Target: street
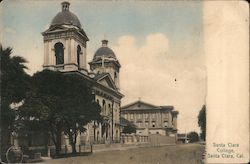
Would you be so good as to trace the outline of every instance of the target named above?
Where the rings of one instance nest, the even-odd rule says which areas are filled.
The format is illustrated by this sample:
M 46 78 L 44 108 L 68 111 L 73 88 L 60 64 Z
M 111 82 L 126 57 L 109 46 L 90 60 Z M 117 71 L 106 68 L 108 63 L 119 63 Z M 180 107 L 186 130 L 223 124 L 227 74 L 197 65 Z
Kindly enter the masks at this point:
M 159 164 L 197 164 L 201 163 L 202 150 L 204 149 L 204 145 L 194 144 L 180 144 L 182 145 L 166 146 L 156 147 L 152 147 L 136 148 L 124 150 L 116 150 L 97 152 L 93 154 L 86 156 L 71 157 L 67 158 L 55 159 L 46 160 L 45 163 L 61 164 L 62 163 L 67 164 L 72 163 L 77 164 L 81 163 L 86 164 L 138 164 L 154 164 L 152 163 Z

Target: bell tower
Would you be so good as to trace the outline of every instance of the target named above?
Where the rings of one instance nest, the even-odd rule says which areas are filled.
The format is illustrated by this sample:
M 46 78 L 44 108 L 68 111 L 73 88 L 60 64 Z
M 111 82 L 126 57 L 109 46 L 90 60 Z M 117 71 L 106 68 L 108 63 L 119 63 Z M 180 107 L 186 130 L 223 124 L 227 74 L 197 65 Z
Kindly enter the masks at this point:
M 108 40 L 104 39 L 103 41 L 102 39 L 102 46 L 96 51 L 92 60 L 89 64 L 90 66 L 91 71 L 92 71 L 96 74 L 109 73 L 118 90 L 119 90 L 120 86 L 119 81 L 119 73 L 121 66 L 118 60 L 117 59 L 115 54 L 112 49 L 108 47 Z
M 61 11 L 54 17 L 49 28 L 42 33 L 44 42 L 44 63 L 43 68 L 45 69 L 58 70 L 64 72 L 71 71 L 75 71 L 77 70 L 87 74 L 86 55 L 86 49 L 88 38 L 82 27 L 80 22 L 76 15 L 69 10 L 70 2 L 63 2 Z

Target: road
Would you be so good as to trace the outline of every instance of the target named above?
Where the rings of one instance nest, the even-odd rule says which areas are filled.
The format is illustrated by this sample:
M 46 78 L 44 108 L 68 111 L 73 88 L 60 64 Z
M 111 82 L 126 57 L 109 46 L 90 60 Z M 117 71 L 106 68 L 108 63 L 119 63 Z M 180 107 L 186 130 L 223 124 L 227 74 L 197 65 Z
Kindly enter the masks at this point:
M 204 146 L 197 144 L 180 144 L 182 145 L 166 146 L 156 147 L 152 147 L 136 148 L 124 150 L 114 150 L 108 151 L 96 152 L 88 156 L 82 156 L 65 158 L 57 159 L 51 159 L 44 162 L 46 163 L 59 164 L 63 163 L 64 164 L 200 164 L 202 153 L 202 149 L 204 149 Z

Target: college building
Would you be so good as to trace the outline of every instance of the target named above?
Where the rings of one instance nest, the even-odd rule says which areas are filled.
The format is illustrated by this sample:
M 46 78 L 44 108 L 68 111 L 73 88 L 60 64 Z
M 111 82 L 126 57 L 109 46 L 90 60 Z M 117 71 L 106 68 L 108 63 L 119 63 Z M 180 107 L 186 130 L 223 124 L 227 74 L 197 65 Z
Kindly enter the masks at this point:
M 129 104 L 122 107 L 121 108 L 121 116 L 132 124 L 134 124 L 136 128 L 136 134 L 143 135 L 157 134 L 165 136 L 169 136 L 176 137 L 177 131 L 177 116 L 179 112 L 174 110 L 174 106 L 156 106 L 139 100 L 137 101 Z

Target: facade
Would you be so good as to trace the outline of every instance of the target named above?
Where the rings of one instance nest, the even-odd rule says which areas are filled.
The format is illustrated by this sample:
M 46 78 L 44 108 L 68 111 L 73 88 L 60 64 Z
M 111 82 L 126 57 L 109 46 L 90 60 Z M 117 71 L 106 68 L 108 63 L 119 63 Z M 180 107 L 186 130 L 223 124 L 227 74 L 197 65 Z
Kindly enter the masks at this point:
M 177 130 L 177 119 L 178 111 L 175 111 L 173 106 L 156 106 L 139 100 L 133 103 L 121 107 L 121 116 L 125 119 L 132 123 L 136 126 L 136 134 L 146 135 L 153 134 L 158 134 L 166 136 L 176 136 Z
M 177 136 L 177 141 L 180 143 L 189 143 L 189 140 L 191 139 L 188 138 L 186 133 L 178 133 Z
M 120 109 L 121 99 L 123 96 L 119 91 L 119 71 L 121 66 L 114 52 L 108 46 L 108 40 L 103 40 L 100 48 L 95 53 L 91 62 L 89 62 L 90 70 L 87 67 L 86 55 L 87 43 L 89 39 L 83 29 L 79 20 L 76 15 L 69 10 L 70 3 L 66 2 L 62 2 L 62 11 L 57 14 L 53 19 L 49 28 L 42 33 L 44 42 L 44 61 L 43 68 L 61 72 L 65 74 L 77 74 L 87 81 L 92 84 L 92 88 L 95 99 L 102 108 L 101 114 L 104 118 L 104 123 L 99 123 L 93 122 L 84 127 L 88 130 L 79 136 L 78 140 L 78 144 L 84 142 L 101 143 L 114 141 L 119 142 L 120 138 Z M 68 142 L 66 138 L 65 145 Z

